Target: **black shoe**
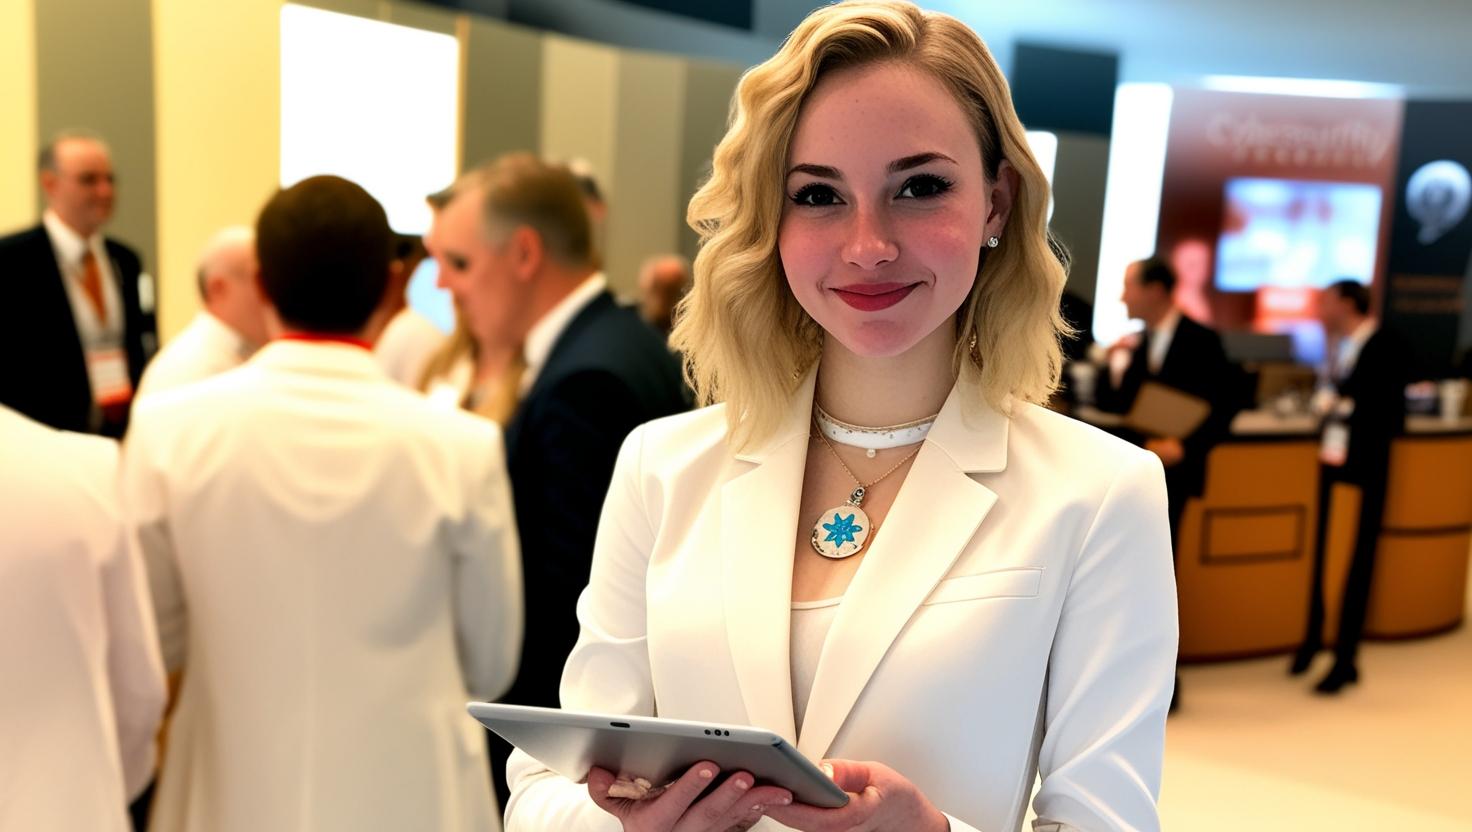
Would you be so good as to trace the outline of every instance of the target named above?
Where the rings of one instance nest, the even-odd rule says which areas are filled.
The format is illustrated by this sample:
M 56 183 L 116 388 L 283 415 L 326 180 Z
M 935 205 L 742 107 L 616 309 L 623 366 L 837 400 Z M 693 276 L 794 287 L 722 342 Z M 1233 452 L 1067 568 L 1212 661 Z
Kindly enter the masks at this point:
M 1336 694 L 1347 684 L 1357 683 L 1359 676 L 1357 670 L 1353 665 L 1341 665 L 1336 663 L 1329 673 L 1321 680 L 1315 688 L 1316 692 L 1323 694 Z
M 1290 675 L 1300 675 L 1306 672 L 1316 654 L 1321 648 L 1317 645 L 1311 645 L 1306 643 L 1298 648 L 1294 655 L 1289 671 Z

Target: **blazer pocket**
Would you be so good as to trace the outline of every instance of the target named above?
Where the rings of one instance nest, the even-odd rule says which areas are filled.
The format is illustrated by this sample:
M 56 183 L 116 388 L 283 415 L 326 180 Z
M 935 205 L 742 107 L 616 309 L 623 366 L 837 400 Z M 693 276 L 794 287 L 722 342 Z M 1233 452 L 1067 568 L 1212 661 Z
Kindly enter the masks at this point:
M 1029 598 L 1037 596 L 1040 590 L 1043 569 L 1036 567 L 1019 567 L 945 579 L 940 582 L 923 605 L 931 605 L 989 598 Z

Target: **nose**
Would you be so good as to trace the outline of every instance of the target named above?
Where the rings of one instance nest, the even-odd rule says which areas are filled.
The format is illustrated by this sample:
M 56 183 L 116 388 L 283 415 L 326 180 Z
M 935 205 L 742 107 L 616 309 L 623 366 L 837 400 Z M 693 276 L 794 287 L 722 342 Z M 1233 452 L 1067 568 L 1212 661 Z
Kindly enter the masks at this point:
M 844 260 L 859 269 L 872 270 L 886 263 L 893 262 L 898 256 L 898 246 L 882 210 L 860 206 L 855 212 L 850 234 L 843 251 Z
M 455 287 L 453 281 L 451 270 L 443 260 L 436 258 L 436 286 L 440 289 L 453 292 Z

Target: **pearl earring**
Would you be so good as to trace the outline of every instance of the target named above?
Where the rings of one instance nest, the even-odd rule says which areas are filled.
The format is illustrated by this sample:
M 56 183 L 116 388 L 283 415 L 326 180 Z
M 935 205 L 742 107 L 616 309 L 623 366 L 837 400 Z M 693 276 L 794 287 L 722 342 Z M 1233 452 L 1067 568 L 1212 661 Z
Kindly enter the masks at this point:
M 990 248 L 995 248 L 999 246 L 1000 241 L 997 236 L 990 236 L 985 244 Z

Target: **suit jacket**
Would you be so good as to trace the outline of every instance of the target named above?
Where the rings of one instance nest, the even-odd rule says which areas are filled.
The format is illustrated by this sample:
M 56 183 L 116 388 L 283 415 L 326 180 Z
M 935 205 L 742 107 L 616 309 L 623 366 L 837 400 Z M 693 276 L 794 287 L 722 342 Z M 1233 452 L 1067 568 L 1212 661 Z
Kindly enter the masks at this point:
M 562 665 L 578 636 L 574 610 L 579 592 L 587 584 L 599 514 L 611 479 L 619 447 L 632 429 L 644 422 L 688 409 L 677 360 L 657 333 L 606 292 L 592 299 L 567 325 L 506 429 L 507 456 L 523 550 L 530 643 L 516 680 L 503 701 L 556 708 Z
M 94 830 L 128 832 L 127 804 L 150 780 L 154 762 L 154 737 L 165 704 L 165 684 L 142 565 L 128 552 L 115 488 L 118 462 L 117 443 L 104 438 L 58 433 L 0 406 L 0 638 L 0 817 L 0 830 Z
M 797 516 L 809 440 L 813 375 L 793 398 L 782 428 L 748 450 L 732 450 L 723 405 L 655 422 L 635 431 L 623 448 L 601 521 L 591 581 L 578 605 L 581 634 L 562 679 L 565 708 L 755 725 L 781 734 L 807 756 L 881 761 L 909 777 L 950 819 L 955 831 L 1018 829 L 1038 770 L 1043 780 L 1034 804 L 1042 830 L 1157 830 L 1156 803 L 1178 635 L 1164 483 L 1158 459 L 1121 440 L 1037 406 L 1017 404 L 1010 418 L 986 407 L 974 379 L 963 379 L 947 400 L 838 609 L 819 662 L 801 734 L 796 733 L 790 672 L 790 601 L 794 545 L 813 518 Z M 619 823 L 592 804 L 584 787 L 556 775 L 518 751 L 511 756 L 507 830 L 617 831 Z M 756 828 L 781 828 L 766 818 Z
M 93 399 L 85 358 L 59 265 L 44 225 L 40 225 L 0 240 L 0 331 L 0 402 L 38 421 L 61 429 L 84 432 L 94 430 Z M 125 347 L 130 377 L 135 390 L 156 339 L 155 319 L 141 309 L 138 286 L 142 263 L 134 251 L 118 241 L 107 239 L 105 245 L 123 302 Z M 108 426 L 119 435 L 127 425 Z
M 1405 432 L 1405 387 L 1409 380 L 1406 368 L 1409 364 L 1404 346 L 1393 334 L 1381 328 L 1376 330 L 1362 347 L 1350 374 L 1336 384 L 1339 395 L 1354 402 L 1354 409 L 1348 420 L 1350 438 L 1344 465 L 1338 474 L 1340 478 L 1362 485 L 1377 483 L 1383 486 L 1388 473 L 1391 445 L 1394 438 Z
M 520 563 L 497 427 L 466 413 L 437 407 L 384 376 L 369 351 L 348 345 L 281 341 L 267 345 L 245 365 L 204 381 L 140 399 L 124 453 L 123 490 L 128 519 L 152 573 L 161 620 L 188 619 L 183 681 L 152 816 L 153 832 L 188 830 L 301 832 L 498 829 L 482 730 L 464 711 L 466 699 L 497 697 L 512 678 L 522 635 Z
M 1183 439 L 1185 459 L 1166 471 L 1171 486 L 1182 488 L 1189 496 L 1199 496 L 1204 488 L 1207 456 L 1212 448 L 1229 434 L 1231 421 L 1238 407 L 1235 400 L 1236 374 L 1226 356 L 1220 336 L 1214 331 L 1182 314 L 1158 373 L 1150 374 L 1148 360 L 1149 338 L 1146 332 L 1133 352 L 1130 363 L 1118 387 L 1114 386 L 1108 372 L 1101 373 L 1098 382 L 1097 398 L 1100 409 L 1120 413 L 1129 412 L 1145 381 L 1152 380 L 1206 400 L 1211 406 L 1210 415 L 1196 431 Z

